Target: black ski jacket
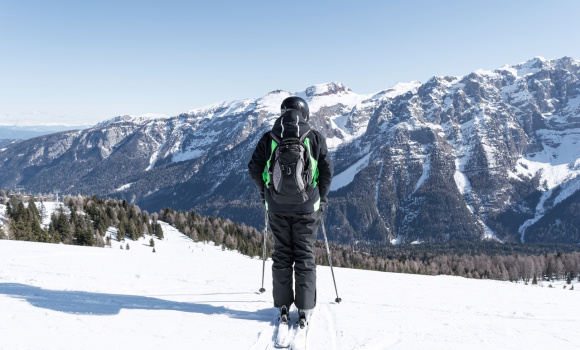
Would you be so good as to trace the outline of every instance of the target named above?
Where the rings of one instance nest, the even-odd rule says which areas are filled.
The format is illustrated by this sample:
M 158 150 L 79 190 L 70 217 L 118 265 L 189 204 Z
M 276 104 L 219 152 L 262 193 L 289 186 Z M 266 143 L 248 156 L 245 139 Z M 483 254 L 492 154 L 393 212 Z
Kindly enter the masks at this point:
M 315 205 L 319 200 L 326 203 L 326 197 L 329 191 L 333 175 L 334 167 L 329 155 L 325 139 L 318 131 L 311 129 L 300 113 L 294 110 L 289 110 L 276 120 L 272 129 L 272 133 L 281 140 L 286 137 L 299 137 L 309 130 L 311 131 L 307 136 L 310 140 L 312 157 L 317 159 L 319 175 L 318 180 L 318 184 L 314 189 L 314 193 L 310 199 L 304 203 L 300 204 L 279 204 L 273 201 L 268 190 L 266 190 L 263 175 L 267 162 L 271 155 L 271 150 L 272 138 L 269 132 L 265 133 L 260 140 L 257 145 L 248 166 L 250 176 L 260 192 L 261 199 L 266 201 L 268 210 L 277 213 L 311 213 L 315 211 Z

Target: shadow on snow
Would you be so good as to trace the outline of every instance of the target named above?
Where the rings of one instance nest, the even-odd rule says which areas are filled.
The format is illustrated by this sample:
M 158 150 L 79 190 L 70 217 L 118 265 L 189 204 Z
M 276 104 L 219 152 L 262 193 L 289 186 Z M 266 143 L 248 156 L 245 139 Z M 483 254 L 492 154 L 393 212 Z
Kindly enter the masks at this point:
M 166 310 L 212 315 L 224 315 L 232 318 L 270 322 L 273 314 L 273 308 L 263 309 L 254 312 L 231 309 L 223 306 L 215 306 L 207 304 L 186 302 L 180 302 L 142 296 L 75 291 L 64 291 L 50 290 L 28 285 L 15 283 L 0 283 L 0 293 L 11 297 L 24 299 L 34 306 L 61 312 L 76 314 L 105 315 L 118 315 L 121 309 Z

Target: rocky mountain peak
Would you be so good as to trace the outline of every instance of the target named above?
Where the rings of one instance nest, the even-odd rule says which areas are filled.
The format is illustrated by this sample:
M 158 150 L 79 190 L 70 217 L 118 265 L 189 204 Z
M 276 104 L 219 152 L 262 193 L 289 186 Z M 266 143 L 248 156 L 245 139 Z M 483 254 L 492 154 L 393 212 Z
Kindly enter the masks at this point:
M 317 96 L 337 95 L 343 93 L 348 93 L 353 91 L 346 87 L 342 83 L 338 82 L 329 82 L 331 83 L 319 84 L 307 88 L 305 92 L 307 97 L 311 98 Z
M 113 124 L 122 123 L 131 123 L 140 125 L 141 124 L 145 124 L 153 120 L 162 119 L 166 119 L 170 118 L 170 116 L 159 114 L 148 113 L 143 115 L 135 116 L 126 114 L 117 116 L 108 120 L 102 122 L 96 125 L 96 127 L 105 127 Z

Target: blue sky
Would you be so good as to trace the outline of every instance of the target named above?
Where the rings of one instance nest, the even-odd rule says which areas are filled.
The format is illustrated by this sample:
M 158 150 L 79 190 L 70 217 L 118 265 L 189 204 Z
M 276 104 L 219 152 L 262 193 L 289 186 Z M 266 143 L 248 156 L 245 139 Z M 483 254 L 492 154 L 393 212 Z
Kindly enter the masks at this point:
M 122 114 L 156 113 L 174 115 L 218 101 L 260 97 L 275 89 L 299 92 L 314 84 L 339 81 L 358 93 L 370 93 L 391 87 L 398 82 L 425 81 L 435 75 L 462 75 L 478 69 L 491 69 L 528 60 L 536 56 L 555 58 L 570 56 L 580 60 L 580 1 L 292 1 L 145 1 L 54 1 L 0 0 L 0 123 L 94 123 Z

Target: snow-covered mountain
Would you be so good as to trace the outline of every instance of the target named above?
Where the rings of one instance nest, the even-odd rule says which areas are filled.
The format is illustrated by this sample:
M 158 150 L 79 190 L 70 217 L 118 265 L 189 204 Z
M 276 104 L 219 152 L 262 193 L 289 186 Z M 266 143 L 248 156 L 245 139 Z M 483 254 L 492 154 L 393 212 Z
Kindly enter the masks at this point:
M 176 349 L 273 349 L 276 313 L 271 296 L 271 261 L 266 262 L 266 293 L 260 294 L 262 262 L 209 244 L 196 243 L 162 222 L 165 239 L 155 239 L 155 254 L 149 245 L 150 235 L 135 241 L 117 242 L 113 234 L 112 248 L 105 248 L 0 240 L 0 324 L 2 349 L 115 349 L 119 348 Z M 330 268 L 321 265 L 317 269 L 317 304 L 309 326 L 307 349 L 335 349 L 572 349 L 580 347 L 577 328 L 580 323 L 578 285 L 574 280 L 574 290 L 563 282 L 550 289 L 545 281 L 538 286 L 446 276 L 427 276 L 335 268 L 334 272 L 342 303 L 334 303 L 335 293 Z M 290 316 L 296 318 L 296 311 L 292 307 Z
M 579 243 L 580 161 L 580 62 L 571 58 L 548 60 L 539 57 L 526 62 L 489 71 L 480 70 L 461 77 L 434 77 L 425 83 L 411 82 L 368 95 L 359 95 L 339 83 L 317 84 L 299 93 L 273 91 L 262 98 L 222 102 L 173 117 L 159 116 L 122 116 L 103 122 L 90 129 L 44 136 L 10 145 L 0 151 L 0 188 L 23 186 L 35 192 L 57 190 L 66 193 L 82 193 L 124 197 L 146 209 L 157 210 L 164 207 L 197 211 L 260 226 L 263 216 L 256 189 L 248 177 L 246 165 L 258 140 L 272 125 L 279 113 L 279 105 L 286 96 L 295 95 L 305 98 L 311 107 L 311 124 L 326 136 L 336 165 L 327 220 L 330 238 L 343 241 L 368 240 L 382 242 L 395 242 L 496 239 L 507 241 Z

